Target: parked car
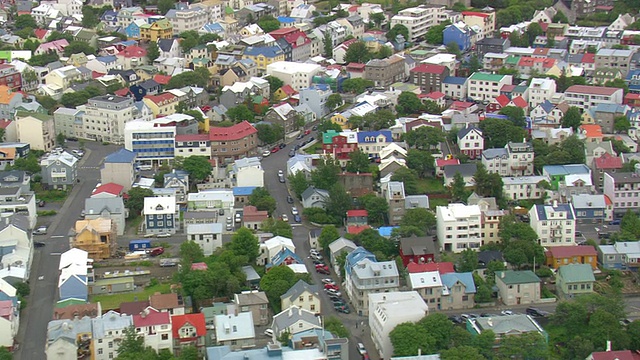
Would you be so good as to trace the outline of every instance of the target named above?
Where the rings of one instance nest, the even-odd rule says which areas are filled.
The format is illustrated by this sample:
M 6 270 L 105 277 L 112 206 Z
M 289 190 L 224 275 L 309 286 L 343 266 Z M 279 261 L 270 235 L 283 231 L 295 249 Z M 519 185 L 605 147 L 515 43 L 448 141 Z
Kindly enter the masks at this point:
M 172 236 L 172 234 L 170 233 L 159 233 L 158 235 L 157 233 L 157 238 L 168 238 Z
M 322 263 L 318 264 L 315 265 L 316 269 L 320 268 L 324 268 L 328 270 L 328 266 L 326 264 Z
M 304 135 L 305 134 L 301 133 L 295 138 L 298 140 L 302 139 L 304 136 Z
M 242 215 L 240 213 L 236 213 L 235 216 L 235 221 L 236 223 L 240 223 L 242 220 Z
M 285 179 L 284 175 L 279 175 L 279 182 L 281 183 L 285 183 Z
M 501 314 L 504 315 L 512 315 L 514 314 L 513 311 L 509 310 L 505 310 L 501 311 Z
M 281 149 L 277 146 L 276 146 L 271 149 L 271 153 L 276 153 Z
M 350 309 L 345 305 L 346 306 L 337 306 L 333 308 L 338 312 L 346 314 L 348 314 L 350 313 Z
M 366 349 L 363 343 L 358 343 L 357 346 L 358 350 L 361 355 L 363 355 L 367 353 Z
M 324 263 L 320 260 L 312 259 L 312 260 L 315 266 L 316 265 L 324 265 Z
M 271 337 L 273 336 L 273 330 L 271 329 L 267 329 L 264 331 L 264 335 Z
M 227 223 L 226 226 L 226 230 L 228 231 L 232 231 L 233 229 L 233 225 L 229 223 Z
M 292 204 L 294 203 L 294 199 L 290 196 L 287 196 L 287 203 Z
M 317 130 L 318 128 L 317 124 L 316 126 L 315 124 L 312 128 L 313 131 Z
M 34 247 L 36 247 L 37 248 L 46 246 L 46 243 L 42 242 L 34 241 Z
M 334 295 L 339 297 L 343 294 L 341 292 L 336 290 L 330 289 L 328 290 L 326 290 L 328 294 Z
M 40 226 L 34 230 L 32 234 L 35 235 L 44 235 L 47 233 L 48 227 L 46 226 Z
M 308 135 L 312 132 L 311 131 L 310 129 L 306 129 L 304 132 L 304 135 Z
M 233 222 L 232 217 L 228 216 L 226 219 L 226 223 L 228 224 L 232 224 Z
M 294 215 L 294 221 L 298 223 L 301 223 L 301 219 L 300 215 Z
M 271 153 L 271 152 L 272 151 L 266 150 L 262 152 L 262 156 L 264 157 L 268 157 Z
M 322 268 L 316 268 L 317 273 L 325 275 L 330 275 L 330 273 L 328 269 Z
M 280 149 L 284 149 L 287 145 L 286 143 L 281 143 L 279 146 Z
M 321 256 L 319 253 L 313 253 L 309 255 L 311 256 L 310 257 L 315 260 L 319 260 L 319 261 L 323 260 L 322 254 Z
M 219 208 L 218 215 L 220 216 L 224 216 L 225 213 L 223 208 L 221 208 L 220 210 Z
M 325 284 L 324 287 L 325 290 L 333 289 L 334 290 L 339 291 L 339 287 L 337 285 L 333 284 Z
M 453 322 L 453 323 L 460 324 L 464 322 L 464 321 L 461 317 L 456 315 L 453 315 L 449 317 L 449 320 Z
M 296 207 L 292 207 L 291 210 L 292 215 L 298 215 L 299 213 Z
M 40 207 L 44 207 L 46 203 L 44 200 L 39 200 L 37 204 L 39 208 Z
M 526 309 L 526 314 L 535 317 L 545 317 L 550 314 L 549 313 L 549 312 L 532 307 L 530 307 Z
M 310 248 L 310 254 L 313 254 L 318 255 L 321 253 L 317 250 L 312 248 L 311 250 Z
M 325 278 L 321 280 L 324 285 L 329 284 L 334 285 L 336 284 L 334 280 L 333 282 L 333 279 L 329 278 Z
M 283 214 L 281 218 L 283 220 L 281 221 L 287 222 L 289 221 L 288 216 L 285 214 Z
M 289 153 L 289 157 L 294 157 L 295 155 L 295 150 L 292 149 Z
M 164 253 L 164 248 L 162 247 L 156 247 L 158 248 L 154 248 L 147 251 L 147 254 L 153 257 L 161 255 Z
M 621 224 L 621 220 L 619 219 L 617 219 L 612 221 L 608 224 L 611 225 L 619 225 Z
M 339 306 L 343 306 L 347 305 L 341 298 L 339 299 L 332 300 L 332 303 L 334 307 Z

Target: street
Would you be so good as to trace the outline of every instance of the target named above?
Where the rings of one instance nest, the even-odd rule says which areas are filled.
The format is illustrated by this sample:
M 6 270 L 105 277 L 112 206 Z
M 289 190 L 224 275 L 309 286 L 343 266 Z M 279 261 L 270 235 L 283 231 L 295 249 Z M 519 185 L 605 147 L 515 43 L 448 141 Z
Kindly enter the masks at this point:
M 59 254 L 69 249 L 69 242 L 68 235 L 78 219 L 81 211 L 84 207 L 84 199 L 90 196 L 100 177 L 100 166 L 104 158 L 118 147 L 107 145 L 87 141 L 86 146 L 87 152 L 80 162 L 78 173 L 81 182 L 75 186 L 66 200 L 57 210 L 58 214 L 51 219 L 47 235 L 34 237 L 35 241 L 45 241 L 46 246 L 36 249 L 31 268 L 30 278 L 31 292 L 29 296 L 26 310 L 21 311 L 20 326 L 17 341 L 20 345 L 14 355 L 17 360 L 24 360 L 45 359 L 45 350 L 47 326 L 52 317 L 54 304 L 57 300 L 57 291 Z M 70 147 L 77 146 L 77 143 L 69 142 Z M 38 280 L 39 276 L 44 276 L 43 280 Z

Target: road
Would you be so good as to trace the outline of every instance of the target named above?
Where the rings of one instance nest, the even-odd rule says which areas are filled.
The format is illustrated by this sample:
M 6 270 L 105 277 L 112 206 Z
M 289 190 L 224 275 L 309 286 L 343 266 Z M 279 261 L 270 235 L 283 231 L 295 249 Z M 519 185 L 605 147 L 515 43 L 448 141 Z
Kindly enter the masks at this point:
M 84 205 L 84 199 L 90 196 L 100 177 L 99 167 L 106 155 L 116 150 L 116 146 L 105 146 L 98 143 L 87 142 L 85 146 L 87 150 L 85 155 L 80 162 L 78 173 L 81 182 L 75 186 L 62 206 L 56 209 L 59 213 L 50 220 L 47 236 L 35 236 L 33 240 L 46 242 L 46 246 L 37 249 L 33 259 L 30 276 L 31 292 L 28 297 L 27 308 L 21 312 L 20 326 L 17 341 L 21 345 L 15 353 L 15 359 L 24 360 L 45 359 L 46 330 L 48 323 L 52 318 L 54 304 L 57 300 L 57 290 L 59 254 L 69 249 L 68 235 L 77 220 Z M 77 143 L 69 142 L 68 147 L 77 146 Z M 44 280 L 37 280 L 39 276 L 44 276 Z M 56 205 L 49 203 L 47 207 Z

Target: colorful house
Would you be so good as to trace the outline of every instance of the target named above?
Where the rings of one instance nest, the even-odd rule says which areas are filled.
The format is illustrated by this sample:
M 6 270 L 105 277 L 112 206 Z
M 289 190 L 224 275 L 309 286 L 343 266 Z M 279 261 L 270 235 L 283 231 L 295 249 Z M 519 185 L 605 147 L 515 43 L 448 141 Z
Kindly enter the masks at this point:
M 587 245 L 581 246 L 569 245 L 567 246 L 559 246 L 549 247 L 547 251 L 545 252 L 546 260 L 545 264 L 551 268 L 557 269 L 564 265 L 575 264 L 587 264 L 591 266 L 593 270 L 597 269 L 597 251 L 593 246 Z
M 131 39 L 140 39 L 141 35 L 141 32 L 140 27 L 146 24 L 145 20 L 139 19 L 136 20 L 132 21 L 129 25 L 125 27 L 124 31 L 128 38 Z
M 370 227 L 368 224 L 368 214 L 367 210 L 349 210 L 346 214 L 347 218 L 346 220 L 347 228 L 347 232 L 351 234 L 357 234 Z
M 471 46 L 471 39 L 474 33 L 472 29 L 468 26 L 461 22 L 457 22 L 459 23 L 449 25 L 445 28 L 443 32 L 443 44 L 447 45 L 451 43 L 455 43 L 458 47 L 461 52 L 466 52 Z
M 189 346 L 193 346 L 197 348 L 199 353 L 203 354 L 205 350 L 206 326 L 204 314 L 200 313 L 193 313 L 195 314 L 173 315 L 171 319 L 173 335 L 173 341 L 174 355 L 180 355 L 182 348 Z
M 172 25 L 168 19 L 161 19 L 151 23 L 147 23 L 140 26 L 140 38 L 144 40 L 151 41 L 156 41 L 160 39 L 171 39 L 173 35 L 173 30 Z

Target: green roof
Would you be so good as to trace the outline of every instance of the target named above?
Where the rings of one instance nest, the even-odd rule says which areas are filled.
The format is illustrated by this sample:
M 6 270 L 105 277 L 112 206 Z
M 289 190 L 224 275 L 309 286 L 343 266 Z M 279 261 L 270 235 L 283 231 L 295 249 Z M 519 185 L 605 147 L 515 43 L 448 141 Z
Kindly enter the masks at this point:
M 425 50 L 414 50 L 410 52 L 410 54 L 417 55 L 424 55 L 426 56 L 429 52 Z
M 323 144 L 331 144 L 332 142 L 333 137 L 337 136 L 340 134 L 334 130 L 328 130 L 322 134 L 323 140 Z
M 200 309 L 200 312 L 204 314 L 205 319 L 212 319 L 217 315 L 226 315 L 227 311 L 227 305 L 226 303 L 216 302 L 210 307 L 204 307 Z
M 495 273 L 497 278 L 499 278 L 504 283 L 508 285 L 520 284 L 533 283 L 539 283 L 540 281 L 539 277 L 533 272 L 529 270 L 523 271 L 518 271 L 509 270 L 505 271 L 500 271 Z
M 31 116 L 32 117 L 42 121 L 48 121 L 53 119 L 53 117 L 47 114 L 38 113 L 34 112 L 21 111 L 17 111 L 16 114 L 16 118 L 23 118 Z
M 520 59 L 520 57 L 519 56 L 511 55 L 506 59 L 505 63 L 511 65 L 516 65 L 519 63 Z
M 595 279 L 591 265 L 587 264 L 571 264 L 569 265 L 561 266 L 558 271 L 558 277 L 561 277 L 565 283 L 571 283 L 594 282 Z
M 132 283 L 134 282 L 134 278 L 130 276 L 126 277 L 110 278 L 96 280 L 94 283 L 94 286 L 101 286 L 111 284 L 109 285 L 119 284 Z
M 252 97 L 252 102 L 255 104 L 259 104 L 263 102 L 264 98 L 263 96 L 259 95 L 255 95 L 253 96 Z
M 471 80 L 486 81 L 494 81 L 496 82 L 501 81 L 504 76 L 505 75 L 493 74 L 486 73 L 480 72 L 475 72 L 470 78 Z
M 80 299 L 70 298 L 68 299 L 62 300 L 57 302 L 56 304 L 56 308 L 63 308 L 69 306 L 76 305 L 80 305 L 87 304 L 87 301 L 82 300 Z
M 230 15 L 234 14 L 234 11 L 232 7 L 227 6 L 225 9 L 225 13 L 228 15 Z

